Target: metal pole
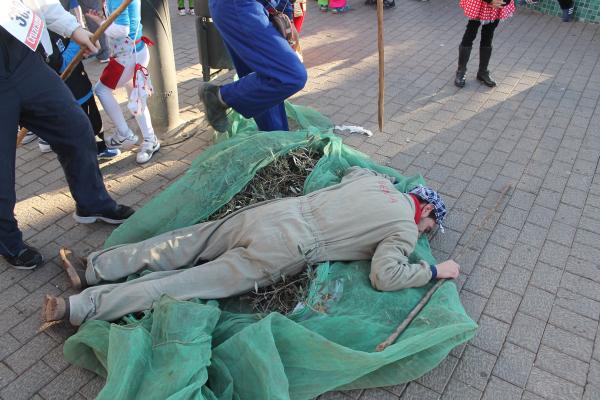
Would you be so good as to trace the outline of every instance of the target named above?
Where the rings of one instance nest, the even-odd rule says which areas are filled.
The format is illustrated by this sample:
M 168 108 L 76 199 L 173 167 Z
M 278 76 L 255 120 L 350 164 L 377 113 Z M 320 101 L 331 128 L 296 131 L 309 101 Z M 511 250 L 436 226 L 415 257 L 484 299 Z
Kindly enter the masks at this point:
M 148 103 L 153 125 L 157 132 L 167 132 L 179 125 L 179 109 L 176 74 L 168 0 L 141 0 L 141 16 L 144 34 L 154 42 L 154 46 L 149 47 L 150 55 L 149 69 L 154 90 L 154 94 L 149 98 Z

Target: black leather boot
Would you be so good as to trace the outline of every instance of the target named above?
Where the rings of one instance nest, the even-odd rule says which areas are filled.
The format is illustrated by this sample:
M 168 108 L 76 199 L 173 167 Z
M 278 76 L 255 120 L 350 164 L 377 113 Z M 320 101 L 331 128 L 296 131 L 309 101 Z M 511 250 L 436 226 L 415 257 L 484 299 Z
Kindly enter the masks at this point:
M 480 47 L 480 58 L 479 69 L 477 75 L 477 79 L 487 86 L 490 87 L 495 87 L 496 83 L 491 77 L 489 72 L 488 67 L 492 52 L 492 46 L 488 47 Z
M 459 46 L 458 69 L 457 67 L 456 77 L 454 82 L 456 86 L 461 88 L 465 86 L 465 76 L 467 68 L 466 67 L 470 57 L 472 47 Z

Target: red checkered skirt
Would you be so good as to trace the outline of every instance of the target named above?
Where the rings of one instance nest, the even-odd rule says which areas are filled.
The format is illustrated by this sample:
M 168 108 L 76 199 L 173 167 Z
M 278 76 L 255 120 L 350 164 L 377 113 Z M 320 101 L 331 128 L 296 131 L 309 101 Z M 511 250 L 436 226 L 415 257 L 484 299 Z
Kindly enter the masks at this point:
M 470 19 L 485 21 L 492 21 L 497 19 L 502 20 L 506 19 L 512 16 L 515 10 L 514 1 L 516 0 L 513 0 L 506 6 L 500 9 L 493 8 L 491 5 L 481 0 L 460 0 L 459 6 L 464 10 L 464 14 Z

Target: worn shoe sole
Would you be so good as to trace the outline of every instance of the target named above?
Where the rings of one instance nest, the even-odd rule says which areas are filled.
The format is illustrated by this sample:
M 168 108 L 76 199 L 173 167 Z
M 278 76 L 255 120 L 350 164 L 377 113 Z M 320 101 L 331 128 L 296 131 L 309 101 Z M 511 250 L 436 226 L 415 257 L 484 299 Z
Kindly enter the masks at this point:
M 215 104 L 219 101 L 213 97 L 217 96 L 209 90 L 215 86 L 208 83 L 206 83 L 199 88 L 199 96 L 203 102 L 205 115 L 212 128 L 219 132 L 226 132 L 229 126 L 229 123 L 227 117 L 227 109 L 223 108 L 220 111 Z
M 59 251 L 59 256 L 61 260 L 62 266 L 68 277 L 72 287 L 77 290 L 84 288 L 84 283 L 81 279 L 78 272 L 77 273 L 77 268 L 74 264 L 75 260 L 73 260 L 74 255 L 71 251 L 63 247 Z
M 99 220 L 107 223 L 116 225 L 121 224 L 126 220 L 124 219 L 120 219 L 118 220 L 100 216 L 90 216 L 88 217 L 80 216 L 75 213 L 74 212 L 73 217 L 78 223 L 85 224 L 89 224 L 97 222 Z

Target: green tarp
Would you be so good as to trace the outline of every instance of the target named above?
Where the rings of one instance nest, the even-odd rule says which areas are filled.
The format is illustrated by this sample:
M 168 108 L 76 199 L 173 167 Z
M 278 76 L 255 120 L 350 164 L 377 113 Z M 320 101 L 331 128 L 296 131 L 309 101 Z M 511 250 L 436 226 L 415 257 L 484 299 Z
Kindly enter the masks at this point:
M 329 390 L 377 387 L 400 384 L 417 378 L 433 368 L 456 346 L 473 337 L 477 326 L 463 310 L 454 283 L 444 284 L 396 343 L 379 353 L 373 352 L 376 345 L 387 338 L 423 296 L 428 287 L 384 293 L 372 289 L 368 278 L 369 262 L 337 263 L 321 264 L 310 287 L 306 302 L 289 315 L 240 313 L 235 301 L 177 301 L 164 296 L 140 321 L 128 316 L 119 325 L 96 320 L 87 322 L 65 344 L 64 353 L 67 360 L 108 378 L 99 399 L 310 399 Z M 313 110 L 288 105 L 288 113 L 301 128 L 292 132 L 258 132 L 253 122 L 234 115 L 232 132 L 204 151 L 181 178 L 147 204 L 108 238 L 105 246 L 139 241 L 157 234 L 203 221 L 244 187 L 259 169 L 292 150 L 302 146 L 316 149 L 323 155 L 305 183 L 305 193 L 339 182 L 342 171 L 351 166 L 362 166 L 397 177 L 399 190 L 405 190 L 423 181 L 421 177 L 405 178 L 395 170 L 376 164 L 366 156 L 342 144 L 341 138 L 334 135 L 329 121 Z M 426 238 L 421 238 L 412 257 L 434 262 Z

